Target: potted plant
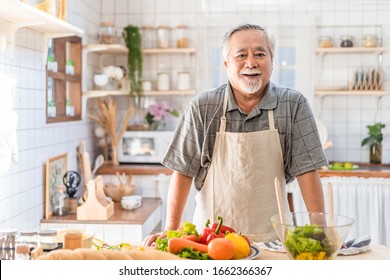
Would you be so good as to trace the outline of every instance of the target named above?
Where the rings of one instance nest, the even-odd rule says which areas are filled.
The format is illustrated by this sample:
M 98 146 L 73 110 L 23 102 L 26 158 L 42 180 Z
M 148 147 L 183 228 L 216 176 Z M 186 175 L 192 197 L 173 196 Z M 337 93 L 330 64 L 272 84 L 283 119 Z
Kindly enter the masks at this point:
M 367 125 L 369 132 L 368 131 L 369 136 L 362 140 L 361 145 L 362 146 L 369 144 L 370 156 L 370 163 L 381 163 L 382 151 L 382 145 L 381 143 L 383 139 L 382 128 L 384 128 L 385 124 L 378 122 L 380 123 L 376 123 L 373 125 Z
M 141 100 L 143 92 L 142 87 L 143 58 L 142 53 L 142 45 L 141 41 L 142 37 L 138 26 L 128 25 L 123 30 L 122 35 L 125 41 L 125 43 L 128 49 L 128 73 L 130 81 L 130 95 L 136 97 L 136 104 L 139 110 L 141 106 Z

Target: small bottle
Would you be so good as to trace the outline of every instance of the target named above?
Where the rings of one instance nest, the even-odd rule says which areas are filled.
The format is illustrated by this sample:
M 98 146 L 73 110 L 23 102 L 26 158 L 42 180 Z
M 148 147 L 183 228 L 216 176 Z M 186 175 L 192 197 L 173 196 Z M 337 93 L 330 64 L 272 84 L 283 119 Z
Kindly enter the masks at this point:
M 330 36 L 320 36 L 319 39 L 319 47 L 322 48 L 329 48 L 333 47 L 332 37 Z
M 69 249 L 74 250 L 72 249 L 82 248 L 83 246 L 82 236 L 82 232 L 78 230 L 70 230 L 65 234 L 64 239 L 63 249 Z
M 174 39 L 176 43 L 176 47 L 179 48 L 188 48 L 188 34 L 187 36 L 188 27 L 185 25 L 178 25 L 174 31 Z
M 106 21 L 100 23 L 99 36 L 99 43 L 102 44 L 115 44 L 116 40 L 116 38 L 114 30 L 114 22 L 110 22 Z
M 158 47 L 161 48 L 169 48 L 170 42 L 170 27 L 168 26 L 159 26 L 158 29 Z
M 365 35 L 363 38 L 363 47 L 377 47 L 377 45 L 378 37 L 375 35 Z
M 353 47 L 354 45 L 353 40 L 354 40 L 353 36 L 349 35 L 345 35 L 341 37 L 341 45 L 339 46 L 344 47 Z
M 150 49 L 151 48 L 155 48 L 156 46 L 157 32 L 157 28 L 153 26 L 143 26 L 142 29 L 142 48 Z
M 15 260 L 29 260 L 30 258 L 30 249 L 29 245 L 25 242 L 19 242 L 16 244 L 15 255 Z

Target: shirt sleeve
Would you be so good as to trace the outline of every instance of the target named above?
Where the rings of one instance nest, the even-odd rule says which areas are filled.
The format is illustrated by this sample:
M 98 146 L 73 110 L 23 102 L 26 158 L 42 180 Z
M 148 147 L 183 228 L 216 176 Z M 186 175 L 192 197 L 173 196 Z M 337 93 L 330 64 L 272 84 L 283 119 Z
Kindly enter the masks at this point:
M 161 163 L 165 166 L 187 176 L 196 177 L 201 167 L 201 154 L 204 137 L 202 127 L 203 127 L 203 123 L 199 107 L 195 101 L 191 101 L 188 107 L 182 117 L 176 129 L 171 142 Z
M 291 146 L 289 150 L 291 151 L 291 161 L 288 173 L 295 177 L 296 176 L 311 171 L 319 169 L 328 164 L 325 154 L 322 147 L 314 116 L 306 98 L 301 96 L 294 116 L 292 120 Z

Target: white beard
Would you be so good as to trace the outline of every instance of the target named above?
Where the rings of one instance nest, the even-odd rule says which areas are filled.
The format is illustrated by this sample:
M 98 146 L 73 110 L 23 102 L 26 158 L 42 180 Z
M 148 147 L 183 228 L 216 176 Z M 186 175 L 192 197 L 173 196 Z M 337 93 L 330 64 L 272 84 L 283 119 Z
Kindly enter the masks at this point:
M 244 79 L 240 79 L 239 82 L 240 86 L 243 90 L 244 91 L 249 94 L 253 94 L 260 90 L 260 89 L 262 85 L 262 79 L 261 79 L 254 81 L 249 81 L 249 82 Z

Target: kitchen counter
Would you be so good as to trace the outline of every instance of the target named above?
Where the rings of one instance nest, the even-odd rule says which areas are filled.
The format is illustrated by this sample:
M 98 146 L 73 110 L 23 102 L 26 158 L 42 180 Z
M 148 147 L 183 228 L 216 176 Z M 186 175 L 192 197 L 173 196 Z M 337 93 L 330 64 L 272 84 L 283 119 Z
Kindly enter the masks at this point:
M 131 163 L 115 165 L 111 163 L 105 163 L 97 170 L 96 174 L 103 175 L 115 175 L 116 172 L 129 174 L 134 175 L 157 175 L 161 174 L 170 175 L 173 173 L 171 169 L 167 168 L 160 164 L 133 164 Z
M 143 197 L 142 204 L 139 208 L 132 210 L 124 210 L 119 202 L 114 204 L 114 214 L 107 220 L 77 220 L 76 214 L 73 214 L 65 216 L 53 216 L 48 219 L 42 219 L 41 222 L 40 229 L 54 229 L 73 228 L 88 230 L 94 232 L 96 237 L 109 243 L 113 244 L 117 244 L 125 240 L 135 240 L 141 242 L 145 237 L 158 228 L 162 220 L 162 202 L 160 198 L 151 198 Z
M 48 219 L 42 219 L 40 223 L 83 223 L 88 224 L 99 223 L 103 222 L 107 224 L 143 224 L 155 210 L 159 207 L 161 203 L 161 199 L 157 198 L 142 198 L 142 204 L 139 208 L 132 210 L 126 210 L 122 208 L 120 202 L 114 203 L 114 214 L 107 220 L 77 220 L 76 214 L 72 214 L 65 216 L 53 216 Z
M 379 164 L 359 163 L 352 163 L 358 166 L 358 169 L 352 170 L 331 170 L 326 167 L 319 171 L 320 177 L 331 177 L 335 176 L 340 177 L 350 177 L 373 178 L 390 178 L 390 164 Z
M 374 177 L 381 178 L 390 178 L 390 164 L 380 164 L 358 163 L 352 163 L 357 166 L 358 164 L 359 168 L 355 170 L 331 170 L 326 167 L 319 171 L 320 177 L 331 177 L 335 176 L 342 177 L 351 177 L 374 178 Z M 130 164 L 132 163 L 124 164 L 114 165 L 110 163 L 105 163 L 102 167 L 98 169 L 97 174 L 103 175 L 108 174 L 115 175 L 116 172 L 129 174 L 136 175 L 157 175 L 161 174 L 170 175 L 172 174 L 172 169 L 167 168 L 160 164 Z

